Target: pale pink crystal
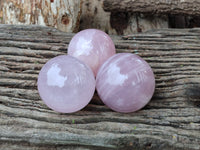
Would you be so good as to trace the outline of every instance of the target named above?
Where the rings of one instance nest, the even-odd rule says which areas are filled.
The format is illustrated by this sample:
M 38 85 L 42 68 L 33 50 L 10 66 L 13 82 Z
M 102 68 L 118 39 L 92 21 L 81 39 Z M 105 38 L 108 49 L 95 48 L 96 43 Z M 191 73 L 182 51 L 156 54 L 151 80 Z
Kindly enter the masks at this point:
M 48 61 L 42 68 L 39 74 L 38 81 L 38 89 L 40 96 L 47 106 L 54 110 L 58 112 L 66 113 L 70 113 L 75 112 L 81 109 L 87 105 L 93 96 L 95 89 L 95 79 L 92 70 L 87 66 L 75 58 L 68 55 L 61 55 L 63 56 L 58 56 Z
M 68 54 L 72 56 L 77 58 L 87 64 L 92 69 L 95 76 L 96 76 L 98 70 L 101 65 L 110 57 L 116 53 L 114 44 L 110 37 L 104 32 L 96 29 L 87 29 L 82 31 L 81 31 L 75 35 L 72 39 L 69 44 L 68 50 Z
M 100 97 L 105 104 L 112 109 L 119 112 L 133 112 L 138 110 L 145 106 L 150 100 L 154 92 L 155 86 L 155 80 L 153 72 L 151 68 L 148 63 L 138 56 L 134 54 L 128 53 L 120 53 L 113 56 L 106 61 L 100 68 L 97 75 L 96 80 L 96 88 Z

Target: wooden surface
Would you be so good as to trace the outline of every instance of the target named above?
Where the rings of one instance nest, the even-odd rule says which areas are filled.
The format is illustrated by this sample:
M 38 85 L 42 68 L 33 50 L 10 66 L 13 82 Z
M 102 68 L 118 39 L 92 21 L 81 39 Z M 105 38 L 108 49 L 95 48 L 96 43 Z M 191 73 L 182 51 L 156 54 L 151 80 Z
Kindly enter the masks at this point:
M 195 15 L 200 15 L 200 8 L 199 10 L 200 5 L 200 1 L 198 0 L 104 0 L 104 10 L 108 11 L 125 12 L 138 12 L 143 13 L 162 14 L 176 14 Z
M 133 149 L 149 149 L 200 150 L 200 29 L 190 29 L 174 30 L 170 29 L 150 31 L 143 34 L 138 34 L 122 37 L 116 36 L 112 36 L 117 48 L 117 52 L 130 52 L 138 54 L 146 60 L 154 70 L 156 81 L 156 88 L 154 96 L 148 105 L 138 112 L 125 114 L 114 112 L 102 104 L 96 94 L 91 103 L 85 108 L 77 113 L 69 114 L 61 114 L 53 111 L 46 107 L 39 97 L 36 86 L 38 73 L 44 63 L 55 56 L 67 53 L 68 44 L 73 34 L 60 32 L 55 29 L 51 28 L 36 26 L 24 26 L 0 25 L 0 149 L 7 150 L 13 149 L 28 150 L 37 149 L 41 150 L 46 149 Z
M 166 17 L 158 17 L 154 16 L 148 17 L 145 16 L 141 17 L 140 15 L 124 13 L 115 13 L 105 12 L 103 9 L 103 0 L 0 0 L 0 23 L 5 24 L 26 24 L 24 25 L 34 24 L 54 27 L 62 31 L 69 32 L 76 32 L 83 29 L 90 28 L 97 28 L 102 30 L 110 34 L 124 34 L 137 33 L 139 27 L 142 32 L 144 32 L 150 29 L 168 28 L 168 22 Z
M 0 0 L 0 23 L 7 24 L 20 24 L 29 25 L 34 24 L 46 26 L 49 26 L 57 28 L 62 31 L 69 32 L 73 32 L 78 31 L 79 27 L 79 23 L 80 21 L 82 0 Z
M 168 28 L 168 18 L 166 15 L 160 16 L 147 16 L 140 14 L 128 13 L 127 11 L 121 12 L 106 12 L 103 8 L 103 1 L 105 0 L 83 0 L 82 9 L 82 13 L 80 23 L 80 30 L 88 28 L 97 28 L 104 31 L 109 34 L 119 34 L 117 35 L 131 34 L 139 32 L 144 32 L 148 30 L 153 29 Z

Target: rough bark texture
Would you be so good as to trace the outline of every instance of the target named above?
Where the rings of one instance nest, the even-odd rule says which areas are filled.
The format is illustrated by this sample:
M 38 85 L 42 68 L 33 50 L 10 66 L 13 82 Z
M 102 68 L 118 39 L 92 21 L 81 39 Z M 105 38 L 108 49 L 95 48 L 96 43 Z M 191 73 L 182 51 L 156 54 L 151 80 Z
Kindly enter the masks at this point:
M 88 28 L 95 28 L 100 29 L 110 34 L 128 34 L 140 32 L 144 32 L 150 29 L 168 28 L 168 21 L 165 16 L 163 17 L 154 16 L 154 17 L 139 15 L 141 14 L 134 14 L 125 12 L 121 13 L 115 13 L 105 12 L 103 9 L 103 0 L 25 0 L 0 0 L 0 23 L 11 24 L 37 24 L 47 26 L 51 26 L 57 28 L 62 31 L 69 32 L 74 32 Z
M 121 12 L 105 12 L 103 9 L 103 0 L 83 0 L 82 11 L 80 26 L 80 30 L 88 28 L 97 28 L 102 30 L 110 34 L 119 34 L 119 35 L 135 33 L 140 32 L 144 32 L 150 29 L 154 29 L 167 28 L 168 26 L 168 20 L 166 15 L 160 16 L 150 16 L 139 14 L 128 13 L 127 11 Z
M 112 12 L 114 11 L 121 12 L 132 12 L 149 13 L 156 14 L 154 13 L 161 14 L 179 14 L 196 15 L 200 15 L 200 1 L 196 0 L 104 0 L 103 6 L 104 8 L 104 10 Z
M 103 0 L 83 0 L 82 7 L 82 11 L 80 23 L 80 30 L 86 29 L 89 28 L 97 28 L 102 30 L 110 34 L 117 34 L 117 32 L 111 27 L 110 22 L 110 12 L 106 12 L 104 11 L 102 6 Z
M 79 23 L 80 19 L 81 11 L 82 0 L 0 0 L 0 23 L 11 24 L 24 24 L 28 25 L 31 24 L 35 24 L 55 27 L 62 31 L 69 32 L 71 32 L 78 31 L 79 27 Z
M 42 149 L 101 149 L 151 149 L 200 150 L 200 47 L 199 43 L 200 35 L 200 29 L 191 29 L 173 30 L 171 29 L 151 31 L 143 34 L 138 34 L 122 37 L 116 36 L 112 36 L 118 52 L 129 52 L 138 54 L 146 60 L 154 70 L 156 81 L 156 88 L 154 96 L 148 105 L 138 112 L 125 114 L 114 112 L 100 103 L 98 96 L 95 94 L 92 102 L 85 109 L 73 114 L 63 114 L 57 113 L 47 108 L 40 98 L 36 87 L 37 77 L 42 65 L 51 58 L 55 56 L 67 53 L 68 44 L 73 35 L 69 33 L 64 33 L 52 28 L 37 26 L 24 26 L 0 25 L 0 147 L 5 150 L 16 149 L 25 150 Z

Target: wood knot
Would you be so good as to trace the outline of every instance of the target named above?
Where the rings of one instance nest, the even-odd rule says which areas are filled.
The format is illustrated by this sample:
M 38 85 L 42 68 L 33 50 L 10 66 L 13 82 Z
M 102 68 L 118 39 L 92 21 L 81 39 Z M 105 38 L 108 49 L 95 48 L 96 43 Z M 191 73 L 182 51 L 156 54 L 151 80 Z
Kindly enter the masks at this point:
M 61 19 L 61 23 L 65 25 L 68 25 L 70 21 L 67 14 L 64 14 Z

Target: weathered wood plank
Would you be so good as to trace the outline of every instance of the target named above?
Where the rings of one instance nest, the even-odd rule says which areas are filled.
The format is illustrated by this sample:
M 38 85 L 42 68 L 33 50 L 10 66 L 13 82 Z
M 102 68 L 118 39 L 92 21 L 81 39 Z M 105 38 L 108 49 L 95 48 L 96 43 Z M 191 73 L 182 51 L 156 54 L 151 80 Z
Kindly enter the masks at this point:
M 82 9 L 82 13 L 80 23 L 80 30 L 90 28 L 97 28 L 102 30 L 108 33 L 109 34 L 117 34 L 121 35 L 126 34 L 141 32 L 144 32 L 148 30 L 153 29 L 168 28 L 168 19 L 167 15 L 157 16 L 148 16 L 141 14 L 136 14 L 130 13 L 126 11 L 122 12 L 105 12 L 103 9 L 103 1 L 105 0 L 83 0 Z
M 125 114 L 114 112 L 102 104 L 95 92 L 95 94 L 91 103 L 85 108 L 77 113 L 69 114 L 63 114 L 57 113 L 49 109 L 40 99 L 36 86 L 38 73 L 44 63 L 50 59 L 58 55 L 66 54 L 68 45 L 71 38 L 74 34 L 57 31 L 56 29 L 38 26 L 24 26 L 0 25 L 0 128 L 0 147 L 4 149 L 91 149 L 176 149 L 196 150 L 200 149 L 200 44 L 200 29 L 169 29 L 149 31 L 143 34 L 128 35 L 123 37 L 117 36 L 112 36 L 117 48 L 117 52 L 129 52 L 137 54 L 143 57 L 151 66 L 155 74 L 156 82 L 156 88 L 155 93 L 150 103 L 140 111 L 133 113 Z
M 0 0 L 0 23 L 7 24 L 23 24 L 27 25 L 34 24 L 40 25 L 49 26 L 57 28 L 62 31 L 69 32 L 78 31 L 79 27 L 79 22 L 80 20 L 82 0 L 24 0 Z
M 200 1 L 196 0 L 104 0 L 103 6 L 104 8 L 104 10 L 112 12 L 133 12 L 157 14 L 176 14 L 195 15 L 199 15 L 200 13 L 199 6 L 200 8 Z

